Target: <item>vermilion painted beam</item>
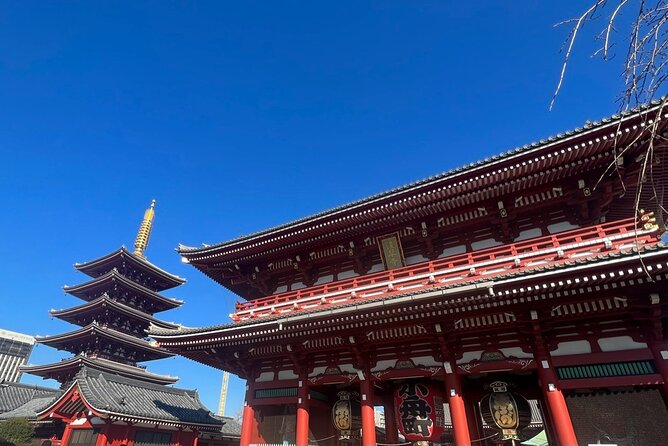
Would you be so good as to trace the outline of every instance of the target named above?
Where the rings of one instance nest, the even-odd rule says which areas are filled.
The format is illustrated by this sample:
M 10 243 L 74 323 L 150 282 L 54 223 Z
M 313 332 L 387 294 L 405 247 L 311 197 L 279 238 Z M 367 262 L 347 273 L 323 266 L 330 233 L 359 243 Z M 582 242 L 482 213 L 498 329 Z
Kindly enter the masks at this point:
M 237 304 L 236 311 L 231 317 L 236 321 L 248 320 L 274 314 L 291 314 L 317 307 L 336 305 L 367 296 L 377 297 L 381 295 L 388 297 L 401 292 L 408 287 L 412 290 L 427 289 L 446 284 L 465 283 L 486 270 L 491 278 L 534 268 L 541 262 L 539 266 L 561 264 L 582 254 L 617 251 L 630 242 L 648 244 L 657 243 L 656 233 L 640 230 L 636 232 L 636 218 L 622 220 L 578 229 L 501 246 L 438 259 L 401 268 L 274 295 Z

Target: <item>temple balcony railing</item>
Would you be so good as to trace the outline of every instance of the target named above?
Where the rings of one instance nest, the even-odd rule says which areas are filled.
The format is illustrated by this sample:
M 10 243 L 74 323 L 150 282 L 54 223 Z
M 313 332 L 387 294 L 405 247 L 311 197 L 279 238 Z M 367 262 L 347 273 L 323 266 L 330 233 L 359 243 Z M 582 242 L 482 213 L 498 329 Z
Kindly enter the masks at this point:
M 446 257 L 389 270 L 281 293 L 249 301 L 236 303 L 235 312 L 229 315 L 236 322 L 284 314 L 288 316 L 295 313 L 360 300 L 431 289 L 437 287 L 460 284 L 483 277 L 491 279 L 511 273 L 521 272 L 593 256 L 641 247 L 658 242 L 660 234 L 657 226 L 651 223 L 643 225 L 642 219 L 630 218 L 553 234 L 504 245 Z

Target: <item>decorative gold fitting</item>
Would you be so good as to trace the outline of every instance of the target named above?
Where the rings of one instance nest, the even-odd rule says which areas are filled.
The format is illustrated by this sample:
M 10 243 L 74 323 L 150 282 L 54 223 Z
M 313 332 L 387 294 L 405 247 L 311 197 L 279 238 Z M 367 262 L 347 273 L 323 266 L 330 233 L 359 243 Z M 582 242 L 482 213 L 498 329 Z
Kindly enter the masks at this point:
M 145 258 L 143 253 L 148 245 L 150 235 L 153 221 L 155 214 L 154 210 L 156 201 L 157 200 L 153 199 L 149 208 L 145 211 L 143 220 L 140 225 L 134 246 L 135 248 L 134 254 L 143 258 Z

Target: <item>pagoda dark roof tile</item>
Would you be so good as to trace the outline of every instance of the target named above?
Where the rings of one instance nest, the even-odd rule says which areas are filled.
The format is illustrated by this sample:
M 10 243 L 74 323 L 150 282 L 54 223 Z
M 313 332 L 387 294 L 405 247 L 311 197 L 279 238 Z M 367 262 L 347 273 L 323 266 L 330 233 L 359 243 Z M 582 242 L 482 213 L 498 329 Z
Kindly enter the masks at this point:
M 202 404 L 196 391 L 177 388 L 143 382 L 138 380 L 97 371 L 84 367 L 77 376 L 73 385 L 78 386 L 85 401 L 97 412 L 122 418 L 126 417 L 140 420 L 202 426 L 218 430 L 224 425 L 222 421 L 214 417 L 210 411 Z M 48 407 L 42 414 L 48 411 Z
M 118 280 L 122 284 L 127 286 L 135 290 L 144 295 L 164 304 L 169 308 L 175 308 L 181 306 L 184 302 L 181 300 L 166 297 L 127 278 L 115 269 L 110 271 L 87 282 L 81 284 L 70 286 L 67 285 L 62 288 L 67 293 L 79 297 L 84 297 L 84 292 L 89 289 L 104 285 L 106 282 Z
M 314 214 L 253 233 L 241 236 L 222 242 L 211 244 L 203 244 L 199 247 L 195 247 L 179 244 L 176 249 L 178 253 L 186 255 L 202 253 L 225 247 L 266 235 L 326 216 L 346 210 L 387 197 L 437 181 L 511 157 L 521 155 L 532 150 L 544 147 L 584 133 L 596 130 L 606 125 L 617 122 L 621 119 L 637 116 L 660 109 L 664 101 L 668 100 L 668 95 L 648 104 L 641 105 L 629 111 L 593 122 L 588 121 L 581 127 L 552 136 L 545 139 L 508 150 L 497 155 L 462 166 L 456 167 L 442 173 L 434 175 L 376 194 Z
M 50 345 L 59 345 L 66 342 L 70 339 L 75 339 L 90 336 L 103 336 L 117 341 L 124 344 L 130 345 L 139 349 L 152 352 L 159 357 L 169 357 L 174 355 L 165 350 L 144 339 L 135 337 L 98 324 L 94 322 L 85 326 L 73 331 L 51 336 L 40 336 L 36 337 L 36 341 L 41 344 Z
M 290 318 L 291 317 L 281 314 L 262 318 L 202 327 L 186 327 L 180 324 L 176 330 L 167 329 L 151 326 L 148 331 L 149 335 L 157 339 L 162 337 L 166 338 L 185 335 L 193 335 L 215 331 L 239 328 Z M 478 277 L 461 284 L 451 284 L 434 287 L 428 290 L 412 291 L 393 295 L 389 297 L 383 296 L 342 304 L 332 307 L 318 308 L 307 310 L 294 314 L 294 316 L 310 315 L 320 313 L 326 313 L 334 308 L 338 309 L 384 301 L 390 302 L 394 299 L 419 295 L 430 292 L 453 289 L 476 284 L 487 283 L 494 280 L 494 277 Z M 637 256 L 641 253 L 647 253 L 659 251 L 668 251 L 668 244 L 661 242 L 651 245 L 644 245 L 641 249 L 635 248 L 597 255 L 578 259 L 577 266 L 598 263 L 619 258 Z M 540 273 L 558 270 L 565 270 L 575 266 L 575 263 L 563 262 L 565 263 L 537 266 L 528 270 L 507 273 L 498 279 L 503 280 L 514 278 L 529 277 Z
M 176 327 L 176 324 L 158 319 L 147 313 L 141 311 L 110 298 L 110 297 L 106 294 L 98 298 L 87 302 L 79 306 L 58 310 L 51 310 L 50 314 L 55 317 L 65 320 L 67 320 L 66 316 L 79 314 L 89 310 L 93 310 L 102 306 L 108 306 L 123 314 L 133 316 L 138 319 L 140 319 L 157 326 L 162 326 L 165 328 Z
M 0 413 L 8 412 L 16 409 L 28 402 L 36 398 L 47 397 L 53 397 L 60 394 L 60 390 L 51 388 L 10 382 L 0 382 Z
M 154 382 L 162 384 L 172 384 L 178 381 L 178 377 L 153 373 L 143 368 L 101 358 L 88 357 L 84 355 L 78 355 L 71 358 L 64 359 L 59 362 L 50 364 L 21 366 L 21 371 L 41 376 L 45 376 L 55 371 L 60 370 L 64 371 L 72 369 L 80 369 L 85 366 L 91 369 L 113 374 L 118 374 L 149 382 Z
M 135 264 L 151 271 L 167 280 L 170 286 L 162 289 L 171 288 L 185 283 L 186 279 L 170 273 L 153 264 L 146 259 L 138 256 L 126 249 L 125 246 L 121 246 L 119 249 L 101 257 L 87 262 L 77 263 L 74 265 L 76 269 L 85 273 L 106 262 L 113 261 L 117 257 L 125 257 Z

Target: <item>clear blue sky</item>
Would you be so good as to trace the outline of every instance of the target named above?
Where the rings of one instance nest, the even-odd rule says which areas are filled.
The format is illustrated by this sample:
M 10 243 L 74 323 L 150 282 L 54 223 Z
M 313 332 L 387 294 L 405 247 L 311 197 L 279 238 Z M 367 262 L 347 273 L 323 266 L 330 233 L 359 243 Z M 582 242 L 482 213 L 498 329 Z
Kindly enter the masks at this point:
M 559 51 L 568 30 L 552 25 L 577 14 L 583 2 L 509 1 L 459 2 L 439 1 L 267 2 L 3 2 L 0 6 L 0 192 L 4 207 L 0 221 L 0 264 L 2 272 L 0 327 L 30 334 L 57 334 L 75 327 L 49 317 L 48 309 L 74 306 L 81 301 L 63 294 L 60 287 L 86 281 L 71 265 L 101 256 L 123 245 L 131 246 L 143 213 L 151 198 L 157 198 L 156 221 L 147 257 L 165 269 L 189 279 L 187 284 L 165 294 L 186 300 L 184 307 L 163 314 L 163 318 L 196 327 L 227 322 L 235 297 L 180 260 L 174 250 L 178 242 L 190 245 L 223 241 L 363 197 L 567 130 L 615 112 L 620 69 L 590 58 L 593 46 L 582 41 L 554 111 L 547 112 L 562 60 Z M 222 373 L 178 357 L 149 364 L 150 370 L 180 375 L 180 386 L 198 389 L 204 402 L 215 411 Z M 243 383 L 232 380 L 226 414 L 235 414 L 242 405 Z M 68 355 L 42 345 L 33 352 L 31 363 L 51 362 Z M 24 376 L 24 382 L 40 383 L 40 378 Z

